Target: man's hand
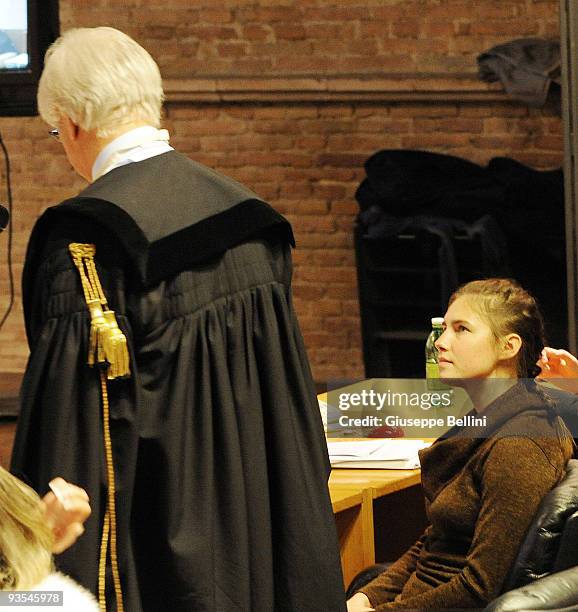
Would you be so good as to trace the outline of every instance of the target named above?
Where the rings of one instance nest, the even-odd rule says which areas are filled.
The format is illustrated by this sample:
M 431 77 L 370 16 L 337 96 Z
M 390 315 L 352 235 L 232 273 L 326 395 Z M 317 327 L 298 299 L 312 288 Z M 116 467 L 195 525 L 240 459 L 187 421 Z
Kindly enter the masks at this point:
M 370 612 L 374 610 L 371 606 L 370 602 L 367 596 L 360 592 L 357 593 L 347 601 L 347 612 Z
M 91 514 L 88 495 L 85 490 L 69 483 L 59 477 L 52 480 L 49 485 L 52 490 L 46 494 L 42 501 L 44 505 L 47 523 L 52 528 L 54 536 L 54 544 L 52 552 L 56 554 L 61 553 L 72 545 L 84 531 L 83 524 Z
M 578 359 L 570 353 L 562 349 L 554 349 L 549 347 L 545 347 L 537 364 L 543 370 L 538 378 L 541 380 L 548 381 L 562 389 L 568 391 L 578 394 Z

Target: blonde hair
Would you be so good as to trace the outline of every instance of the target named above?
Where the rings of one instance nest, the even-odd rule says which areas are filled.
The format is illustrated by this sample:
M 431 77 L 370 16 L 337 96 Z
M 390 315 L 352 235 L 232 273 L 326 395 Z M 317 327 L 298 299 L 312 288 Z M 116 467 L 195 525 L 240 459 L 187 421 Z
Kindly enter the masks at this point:
M 35 492 L 0 466 L 0 590 L 15 590 L 30 589 L 44 579 L 52 571 L 52 556 L 53 534 L 46 522 L 40 498 Z
M 123 126 L 136 121 L 141 121 L 159 128 L 163 97 L 162 80 L 158 66 L 148 52 L 130 37 L 116 29 L 108 27 L 71 29 L 56 40 L 46 53 L 44 70 L 40 79 L 37 98 L 40 115 L 49 125 L 56 126 L 64 114 L 85 131 L 95 130 L 98 137 L 107 137 Z
M 492 278 L 467 283 L 456 290 L 449 300 L 450 305 L 459 297 L 473 298 L 471 303 L 485 319 L 497 340 L 510 333 L 518 334 L 523 342 L 517 357 L 517 373 L 520 378 L 535 378 L 541 371 L 536 363 L 545 344 L 544 322 L 535 299 L 514 280 L 501 278 Z

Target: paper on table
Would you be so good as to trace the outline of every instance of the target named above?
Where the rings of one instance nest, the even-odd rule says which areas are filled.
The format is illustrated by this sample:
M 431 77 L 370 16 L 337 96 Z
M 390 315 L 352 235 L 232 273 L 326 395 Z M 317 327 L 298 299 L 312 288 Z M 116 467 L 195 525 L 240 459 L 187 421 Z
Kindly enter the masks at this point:
M 413 469 L 419 467 L 418 451 L 429 446 L 431 443 L 420 440 L 388 439 L 375 439 L 370 440 L 364 440 L 341 442 L 328 442 L 328 447 L 331 464 L 335 467 L 355 467 L 403 469 Z
M 331 404 L 329 404 L 324 400 L 318 398 L 318 402 L 322 418 L 324 429 L 328 435 L 342 433 L 344 428 L 339 425 L 339 418 L 344 413 Z

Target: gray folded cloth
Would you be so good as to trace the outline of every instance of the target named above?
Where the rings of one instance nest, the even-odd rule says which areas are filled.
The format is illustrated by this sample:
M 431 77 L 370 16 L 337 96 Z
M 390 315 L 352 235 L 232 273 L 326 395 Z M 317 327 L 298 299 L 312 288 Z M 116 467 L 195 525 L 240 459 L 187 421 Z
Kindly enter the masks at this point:
M 545 105 L 552 82 L 559 85 L 561 81 L 561 71 L 560 44 L 559 40 L 550 40 L 538 38 L 525 38 L 511 41 L 498 45 L 479 55 L 477 59 L 479 71 L 478 75 L 481 80 L 488 82 L 501 81 L 507 93 L 528 105 L 534 107 L 541 107 Z

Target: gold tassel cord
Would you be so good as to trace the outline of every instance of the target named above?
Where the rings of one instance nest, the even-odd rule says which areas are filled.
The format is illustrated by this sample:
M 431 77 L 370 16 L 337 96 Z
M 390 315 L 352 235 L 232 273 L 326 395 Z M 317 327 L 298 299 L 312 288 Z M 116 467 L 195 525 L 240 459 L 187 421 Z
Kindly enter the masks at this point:
M 107 550 L 110 531 L 110 518 L 107 508 L 104 518 L 99 560 L 98 581 L 98 601 L 101 612 L 106 612 L 106 566 Z
M 107 546 L 105 542 L 110 534 L 110 556 L 114 588 L 117 606 L 117 612 L 123 612 L 124 609 L 122 591 L 118 566 L 116 525 L 115 478 L 110 430 L 110 418 L 107 382 L 104 372 L 100 371 L 100 378 L 103 408 L 104 440 L 108 487 L 108 497 L 101 546 L 101 558 L 99 566 L 99 598 L 101 607 L 107 603 L 104 595 L 101 600 L 101 595 L 105 590 L 105 579 Z
M 90 244 L 71 243 L 68 250 L 79 273 L 84 295 L 90 315 L 91 323 L 89 339 L 88 366 L 101 365 L 99 372 L 103 415 L 103 433 L 108 487 L 107 494 L 107 503 L 103 526 L 100 551 L 98 587 L 99 605 L 102 612 L 106 612 L 106 568 L 107 552 L 110 556 L 113 580 L 118 612 L 123 612 L 124 608 L 120 576 L 118 567 L 115 490 L 115 478 L 110 427 L 110 413 L 107 380 L 130 376 L 129 356 L 126 338 L 119 328 L 114 311 L 110 310 L 97 272 L 94 259 L 96 252 L 95 246 Z
M 96 251 L 95 246 L 90 244 L 72 243 L 68 247 L 73 260 L 78 270 L 86 302 L 90 313 L 91 323 L 88 358 L 88 365 L 101 364 L 107 366 L 107 378 L 111 380 L 122 377 L 130 376 L 130 370 L 126 337 L 119 328 L 114 311 L 110 310 L 99 278 L 94 259 Z

